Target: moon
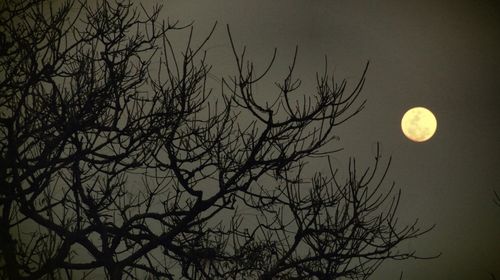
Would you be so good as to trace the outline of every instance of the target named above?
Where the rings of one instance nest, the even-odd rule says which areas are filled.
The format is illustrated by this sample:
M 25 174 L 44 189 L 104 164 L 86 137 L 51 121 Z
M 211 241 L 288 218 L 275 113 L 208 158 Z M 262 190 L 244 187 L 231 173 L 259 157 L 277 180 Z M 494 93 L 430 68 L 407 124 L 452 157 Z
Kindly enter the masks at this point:
M 414 107 L 406 112 L 402 118 L 401 123 L 401 127 L 404 134 L 407 138 L 415 142 L 423 142 L 428 140 L 435 134 L 437 127 L 437 121 L 434 115 L 431 111 L 426 108 L 422 107 Z

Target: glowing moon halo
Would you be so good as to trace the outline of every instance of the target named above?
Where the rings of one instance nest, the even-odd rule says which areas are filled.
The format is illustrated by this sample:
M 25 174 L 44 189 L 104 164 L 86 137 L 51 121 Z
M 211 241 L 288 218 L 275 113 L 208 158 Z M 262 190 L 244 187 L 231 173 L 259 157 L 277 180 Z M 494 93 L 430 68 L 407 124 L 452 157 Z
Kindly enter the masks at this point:
M 429 110 L 423 107 L 414 107 L 406 112 L 403 117 L 401 121 L 401 127 L 404 134 L 407 138 L 413 141 L 418 142 L 423 142 L 429 140 L 434 134 L 437 128 L 437 121 L 433 113 Z

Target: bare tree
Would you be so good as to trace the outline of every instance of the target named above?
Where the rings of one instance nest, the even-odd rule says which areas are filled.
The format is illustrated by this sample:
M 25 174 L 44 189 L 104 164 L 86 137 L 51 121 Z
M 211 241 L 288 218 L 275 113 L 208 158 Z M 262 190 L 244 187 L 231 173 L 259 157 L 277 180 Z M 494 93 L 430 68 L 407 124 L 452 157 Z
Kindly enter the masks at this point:
M 400 193 L 384 183 L 390 161 L 383 164 L 378 151 L 372 168 L 361 169 L 352 158 L 344 178 L 340 175 L 328 157 L 340 149 L 326 150 L 338 141 L 335 128 L 360 112 L 365 103 L 358 98 L 365 80 L 366 68 L 358 83 L 348 90 L 346 80 L 336 83 L 326 72 L 317 76 L 315 95 L 299 95 L 300 80 L 293 78 L 295 57 L 284 80 L 277 82 L 275 95 L 257 96 L 254 91 L 255 84 L 262 81 L 274 62 L 275 52 L 268 67 L 261 74 L 236 46 L 228 28 L 237 74 L 220 80 L 219 93 L 213 93 L 208 78 L 210 74 L 204 47 L 212 33 L 195 46 L 192 27 L 159 20 L 161 6 L 148 11 L 143 6 L 120 0 L 106 1 L 93 5 L 84 1 L 53 2 L 42 0 L 2 1 L 0 12 L 0 273 L 2 279 L 59 279 L 82 278 L 102 273 L 109 279 L 344 279 L 367 279 L 384 260 L 416 258 L 415 252 L 399 251 L 398 244 L 426 233 L 415 224 L 398 225 L 397 212 Z M 189 31 L 184 47 L 179 48 L 171 33 Z M 313 160 L 330 167 L 311 175 L 307 162 Z

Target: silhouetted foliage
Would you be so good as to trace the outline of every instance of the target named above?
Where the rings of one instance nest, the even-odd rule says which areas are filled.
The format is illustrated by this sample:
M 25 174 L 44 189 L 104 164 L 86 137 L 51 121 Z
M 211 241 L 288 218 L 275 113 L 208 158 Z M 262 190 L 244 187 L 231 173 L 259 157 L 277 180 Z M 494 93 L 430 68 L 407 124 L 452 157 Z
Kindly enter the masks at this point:
M 360 170 L 352 158 L 344 180 L 331 162 L 326 145 L 338 140 L 335 128 L 359 112 L 365 103 L 357 100 L 366 75 L 349 92 L 345 80 L 337 83 L 325 73 L 317 76 L 315 95 L 294 95 L 301 82 L 293 77 L 295 59 L 274 95 L 255 96 L 254 87 L 268 72 L 273 62 L 261 75 L 236 47 L 228 29 L 237 68 L 236 76 L 221 79 L 218 94 L 212 93 L 204 46 L 210 36 L 194 47 L 191 27 L 159 20 L 160 7 L 149 10 L 125 1 L 104 1 L 92 4 L 82 1 L 13 0 L 1 2 L 0 11 L 0 272 L 2 279 L 80 279 L 101 274 L 110 279 L 366 279 L 384 260 L 415 258 L 414 252 L 399 251 L 398 244 L 425 233 L 415 224 L 399 226 L 397 215 L 400 192 L 383 183 L 390 162 L 383 164 L 377 152 L 372 169 Z M 306 162 L 314 160 L 324 164 L 323 173 L 308 174 Z M 179 48 L 170 34 L 189 31 L 184 47 Z

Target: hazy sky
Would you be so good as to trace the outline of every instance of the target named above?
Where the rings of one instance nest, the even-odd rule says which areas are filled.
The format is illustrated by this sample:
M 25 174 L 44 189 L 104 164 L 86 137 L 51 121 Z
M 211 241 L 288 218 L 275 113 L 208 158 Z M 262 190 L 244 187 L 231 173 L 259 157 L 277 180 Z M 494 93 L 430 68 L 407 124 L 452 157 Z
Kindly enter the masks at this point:
M 404 1 L 397 0 L 369 1 L 306 0 L 300 1 L 170 0 L 165 3 L 164 15 L 185 22 L 195 20 L 195 36 L 201 38 L 215 21 L 220 22 L 213 40 L 208 44 L 210 62 L 214 64 L 214 75 L 235 73 L 224 25 L 229 24 L 236 41 L 241 45 L 247 45 L 250 57 L 263 64 L 271 55 L 274 47 L 278 48 L 277 69 L 270 75 L 278 75 L 290 61 L 295 45 L 299 45 L 298 74 L 304 81 L 304 90 L 312 89 L 314 73 L 322 70 L 325 54 L 336 75 L 354 83 L 359 76 L 367 60 L 371 62 L 363 95 L 368 101 L 366 109 L 340 129 L 341 144 L 347 149 L 339 157 L 338 162 L 342 168 L 342 158 L 353 155 L 367 162 L 373 155 L 374 142 L 381 141 L 383 155 L 394 157 L 390 176 L 404 192 L 400 209 L 401 219 L 409 223 L 419 217 L 423 225 L 437 224 L 435 230 L 423 237 L 404 245 L 403 249 L 415 249 L 423 255 L 431 255 L 442 252 L 441 258 L 428 261 L 387 262 L 381 269 L 376 279 L 398 279 L 400 272 L 404 270 L 405 279 L 490 279 L 487 272 L 494 272 L 500 278 L 500 207 L 493 205 L 493 190 L 500 191 L 500 22 L 500 6 L 491 0 L 447 1 L 438 0 Z M 412 106 L 424 106 L 434 111 L 438 121 L 438 133 L 428 142 L 418 144 L 406 140 L 400 130 L 400 120 L 404 112 Z M 258 90 L 265 94 L 268 88 L 259 85 Z

